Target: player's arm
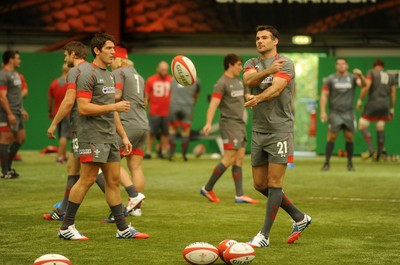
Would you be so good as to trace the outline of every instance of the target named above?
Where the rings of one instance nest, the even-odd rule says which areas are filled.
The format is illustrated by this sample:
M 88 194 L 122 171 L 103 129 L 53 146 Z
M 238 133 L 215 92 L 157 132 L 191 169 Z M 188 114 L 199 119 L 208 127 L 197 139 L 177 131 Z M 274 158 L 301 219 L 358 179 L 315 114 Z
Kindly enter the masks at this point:
M 7 114 L 7 117 L 10 124 L 12 125 L 16 123 L 16 119 L 14 114 L 12 112 L 10 107 L 9 102 L 7 98 L 7 88 L 5 85 L 4 87 L 0 87 L 0 104 L 3 109 Z
M 260 103 L 265 101 L 269 101 L 279 96 L 286 87 L 288 83 L 288 79 L 279 76 L 275 76 L 273 79 L 271 86 L 266 89 L 261 93 L 257 95 L 251 95 L 247 97 L 248 101 L 243 105 L 246 107 L 251 107 L 255 106 Z
M 362 106 L 362 102 L 365 97 L 368 93 L 372 83 L 372 80 L 368 78 L 367 78 L 364 86 L 361 87 L 361 91 L 359 97 L 357 101 L 356 109 L 359 111 L 361 110 Z
M 121 101 L 122 97 L 122 88 L 120 89 L 121 88 L 116 88 L 115 93 L 115 100 L 116 102 Z
M 366 79 L 361 70 L 357 68 L 356 68 L 354 69 L 353 70 L 353 74 L 354 74 L 358 77 L 357 81 L 357 85 L 361 87 L 367 86 L 366 85 Z
M 323 123 L 327 121 L 328 120 L 326 111 L 326 107 L 328 100 L 329 95 L 329 91 L 327 87 L 325 85 L 322 89 L 320 99 L 320 118 Z
M 48 95 L 48 114 L 49 118 L 52 118 L 53 107 L 54 103 L 53 98 L 51 91 L 51 87 L 50 87 Z
M 212 123 L 216 110 L 218 107 L 221 101 L 222 100 L 218 97 L 212 96 L 207 113 L 206 119 L 206 123 L 204 127 L 203 126 L 203 131 L 205 135 L 208 135 L 211 129 Z
M 129 154 L 132 150 L 132 145 L 129 140 L 121 122 L 119 116 L 117 112 L 114 112 L 114 119 L 117 133 L 121 138 L 124 145 L 124 154 Z
M 287 60 L 281 59 L 277 60 L 275 60 L 271 65 L 270 67 L 266 68 L 259 72 L 254 68 L 251 68 L 244 71 L 243 78 L 244 84 L 249 87 L 258 87 L 265 78 L 280 71 L 283 67 L 283 62 Z
M 92 103 L 91 102 L 91 98 L 90 98 L 83 96 L 79 96 L 79 91 L 78 93 L 77 102 L 79 114 L 83 116 L 93 116 L 102 115 L 107 113 L 116 111 L 117 112 L 128 112 L 130 108 L 130 102 L 128 101 L 122 101 L 112 104 L 100 105 Z
M 393 84 L 391 87 L 391 106 L 390 111 L 393 116 L 394 114 L 394 109 L 396 101 L 396 86 Z

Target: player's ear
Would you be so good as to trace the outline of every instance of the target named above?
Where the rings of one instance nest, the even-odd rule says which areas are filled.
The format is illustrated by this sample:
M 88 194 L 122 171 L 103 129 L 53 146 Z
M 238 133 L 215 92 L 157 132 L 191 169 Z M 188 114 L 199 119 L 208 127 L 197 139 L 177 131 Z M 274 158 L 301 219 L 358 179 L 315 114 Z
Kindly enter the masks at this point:
M 93 50 L 96 55 L 100 54 L 102 52 L 96 47 L 95 46 Z

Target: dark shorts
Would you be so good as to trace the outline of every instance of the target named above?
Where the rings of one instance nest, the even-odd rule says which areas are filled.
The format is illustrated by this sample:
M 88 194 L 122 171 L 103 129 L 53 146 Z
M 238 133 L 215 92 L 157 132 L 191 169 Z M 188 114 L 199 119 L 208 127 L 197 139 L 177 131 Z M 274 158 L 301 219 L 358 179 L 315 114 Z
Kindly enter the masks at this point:
M 120 151 L 118 147 L 117 143 L 112 144 L 108 143 L 83 143 L 79 142 L 79 157 L 81 163 L 94 162 L 99 163 L 116 162 L 120 162 Z
M 192 123 L 193 117 L 193 107 L 189 106 L 176 106 L 178 107 L 171 106 L 170 112 L 169 115 L 169 125 L 172 126 L 176 127 L 180 126 L 183 128 L 190 128 Z
M 220 127 L 220 132 L 223 143 L 224 150 L 238 150 L 238 149 L 246 147 L 247 141 L 246 132 L 246 128 L 243 126 L 238 127 L 234 128 L 228 128 L 224 126 L 225 127 Z
M 362 114 L 361 117 L 367 120 L 372 122 L 381 121 L 387 121 L 391 120 L 392 117 L 390 115 L 390 110 L 387 106 L 383 106 L 378 104 L 375 106 L 373 106 L 369 105 L 365 106 Z
M 328 131 L 333 132 L 337 132 L 340 130 L 347 130 L 353 132 L 355 131 L 356 126 L 356 122 L 355 115 L 353 111 L 341 113 L 335 112 L 331 112 L 329 113 L 328 122 Z
M 251 159 L 252 166 L 259 166 L 271 163 L 283 164 L 292 163 L 293 161 L 294 148 L 293 133 L 261 133 L 252 131 Z
M 8 120 L 7 114 L 3 112 L 0 112 L 0 133 L 1 131 L 6 132 L 15 131 L 19 131 L 25 128 L 24 125 L 23 116 L 22 114 L 16 115 L 14 114 L 16 119 L 16 123 L 12 126 L 9 125 Z
M 69 117 L 65 117 L 58 125 L 57 127 L 58 135 L 59 138 L 64 138 L 71 139 L 71 130 L 70 121 Z
M 153 135 L 163 134 L 164 135 L 168 135 L 168 117 L 166 116 L 154 116 L 150 115 L 149 117 L 150 133 Z
M 128 138 L 130 141 L 132 145 L 132 152 L 127 155 L 123 155 L 126 156 L 133 155 L 144 156 L 144 151 L 146 144 L 147 140 L 148 130 L 146 129 L 136 129 L 133 127 L 124 127 L 125 130 Z M 118 146 L 120 147 L 121 151 L 123 151 L 124 148 L 121 137 L 118 137 Z

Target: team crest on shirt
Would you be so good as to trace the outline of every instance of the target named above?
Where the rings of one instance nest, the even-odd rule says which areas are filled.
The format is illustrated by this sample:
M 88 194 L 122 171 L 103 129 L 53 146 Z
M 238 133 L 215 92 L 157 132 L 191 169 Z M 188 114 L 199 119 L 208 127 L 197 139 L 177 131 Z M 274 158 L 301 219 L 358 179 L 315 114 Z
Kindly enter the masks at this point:
M 94 157 L 97 158 L 98 158 L 101 151 L 97 149 L 96 149 L 92 152 L 94 152 Z
M 115 87 L 113 86 L 111 87 L 103 86 L 103 89 L 102 90 L 104 94 L 116 93 L 115 92 Z

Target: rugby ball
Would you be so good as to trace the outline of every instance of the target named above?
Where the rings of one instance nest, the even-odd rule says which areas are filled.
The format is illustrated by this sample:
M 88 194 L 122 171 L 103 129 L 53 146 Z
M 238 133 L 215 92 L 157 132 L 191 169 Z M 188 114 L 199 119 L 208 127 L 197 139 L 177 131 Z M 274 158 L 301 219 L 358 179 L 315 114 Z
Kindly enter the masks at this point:
M 208 243 L 204 242 L 194 242 L 196 243 L 189 244 L 183 251 L 183 256 L 186 261 L 191 264 L 198 265 L 206 265 L 214 263 L 218 258 L 218 249 L 214 246 Z
M 173 58 L 171 65 L 172 73 L 174 78 L 177 82 L 183 86 L 190 86 L 194 84 L 196 80 L 197 75 L 195 66 L 194 65 L 190 59 L 182 55 L 178 55 Z
M 237 243 L 228 247 L 223 254 L 224 259 L 225 263 L 230 264 L 240 264 L 238 265 L 250 264 L 255 257 L 255 251 L 249 244 L 245 243 Z
M 236 243 L 237 243 L 237 241 L 228 239 L 227 239 L 223 240 L 223 241 L 219 243 L 218 247 L 219 257 L 224 261 L 225 261 L 223 257 L 223 254 L 228 247 Z
M 196 145 L 193 149 L 193 155 L 197 158 L 199 158 L 201 155 L 205 153 L 206 149 L 205 145 L 201 144 Z
M 34 261 L 33 265 L 72 265 L 71 261 L 69 259 L 62 255 L 58 254 L 45 254 L 38 258 Z

